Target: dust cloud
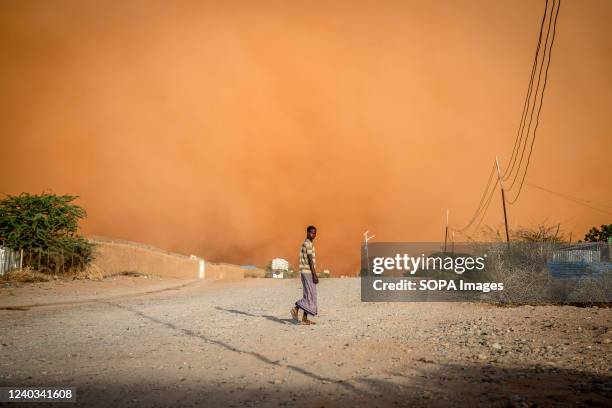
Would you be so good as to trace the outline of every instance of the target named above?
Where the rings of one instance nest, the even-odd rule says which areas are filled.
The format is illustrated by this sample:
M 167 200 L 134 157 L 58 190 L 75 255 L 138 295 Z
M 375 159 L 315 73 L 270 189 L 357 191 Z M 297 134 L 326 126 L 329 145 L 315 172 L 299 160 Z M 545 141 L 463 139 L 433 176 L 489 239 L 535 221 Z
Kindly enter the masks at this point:
M 511 2 L 449 1 L 331 1 L 327 2 L 243 1 L 223 2 L 165 1 L 3 1 L 0 7 L 0 51 L 3 57 L 0 80 L 1 147 L 0 192 L 8 193 L 51 191 L 78 195 L 89 216 L 83 226 L 84 233 L 129 239 L 217 261 L 262 265 L 275 256 L 294 261 L 307 224 L 319 227 L 317 246 L 319 266 L 336 274 L 356 273 L 361 235 L 367 228 L 381 240 L 443 240 L 444 213 L 449 207 L 452 226 L 460 227 L 472 216 L 496 153 L 503 164 L 509 160 L 522 109 L 544 2 L 527 0 Z M 612 93 L 612 2 L 563 0 L 543 110 L 528 180 L 556 191 L 607 204 L 612 202 L 609 170 Z M 590 226 L 610 222 L 610 216 L 528 187 L 509 213 L 512 226 L 549 220 L 580 239 Z M 484 223 L 497 226 L 503 219 L 497 194 Z

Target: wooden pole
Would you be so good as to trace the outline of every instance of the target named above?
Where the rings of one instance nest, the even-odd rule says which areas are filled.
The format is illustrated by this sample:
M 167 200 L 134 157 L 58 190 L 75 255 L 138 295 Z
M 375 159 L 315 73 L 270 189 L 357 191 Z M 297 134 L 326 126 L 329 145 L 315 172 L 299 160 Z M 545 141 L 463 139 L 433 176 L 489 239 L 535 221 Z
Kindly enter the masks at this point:
M 448 229 L 449 211 L 447 208 L 446 212 L 446 216 L 445 233 L 444 250 L 445 254 L 447 249 Z
M 508 227 L 507 212 L 506 205 L 505 194 L 502 177 L 501 177 L 498 159 L 497 155 L 496 157 L 496 164 L 497 172 L 501 190 L 502 198 L 503 209 L 506 235 L 508 247 L 509 247 L 509 232 Z

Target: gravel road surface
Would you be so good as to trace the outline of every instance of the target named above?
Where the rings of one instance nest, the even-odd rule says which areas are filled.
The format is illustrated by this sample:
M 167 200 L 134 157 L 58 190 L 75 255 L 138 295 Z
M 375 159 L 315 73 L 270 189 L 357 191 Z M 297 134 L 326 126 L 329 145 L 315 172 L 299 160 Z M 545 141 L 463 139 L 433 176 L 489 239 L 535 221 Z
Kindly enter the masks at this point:
M 612 402 L 612 309 L 547 306 L 505 308 L 473 303 L 361 303 L 359 295 L 359 279 L 322 279 L 319 288 L 320 315 L 315 326 L 296 325 L 290 318 L 289 309 L 301 293 L 298 280 L 253 279 L 228 283 L 194 282 L 179 289 L 116 299 L 99 298 L 90 302 L 0 311 L 0 386 L 42 386 L 61 385 L 77 387 L 78 406 L 91 407 L 128 406 L 157 407 L 233 406 L 237 407 L 266 406 L 492 406 L 509 407 L 562 406 L 611 406 Z M 13 290 L 13 303 L 17 304 L 21 292 Z

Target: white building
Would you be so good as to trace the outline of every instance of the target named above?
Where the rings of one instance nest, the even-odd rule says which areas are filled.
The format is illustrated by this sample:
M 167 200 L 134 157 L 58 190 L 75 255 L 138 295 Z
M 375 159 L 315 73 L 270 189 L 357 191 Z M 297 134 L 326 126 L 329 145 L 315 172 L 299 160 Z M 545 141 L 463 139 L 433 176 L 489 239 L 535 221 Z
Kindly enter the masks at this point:
M 272 260 L 272 270 L 284 271 L 288 271 L 289 265 L 288 261 L 284 259 L 280 258 L 276 258 Z
M 282 279 L 289 268 L 289 264 L 287 260 L 280 258 L 276 258 L 272 260 L 271 269 L 272 267 L 272 277 L 274 278 L 278 278 Z

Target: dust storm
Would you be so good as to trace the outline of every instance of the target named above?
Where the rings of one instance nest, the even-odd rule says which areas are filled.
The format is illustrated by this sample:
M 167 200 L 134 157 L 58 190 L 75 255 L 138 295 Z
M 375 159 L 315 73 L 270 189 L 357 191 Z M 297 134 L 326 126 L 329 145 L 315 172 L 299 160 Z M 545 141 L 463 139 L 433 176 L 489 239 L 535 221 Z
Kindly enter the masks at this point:
M 263 265 L 275 256 L 294 261 L 307 224 L 318 226 L 317 257 L 321 267 L 339 275 L 357 272 L 361 234 L 367 229 L 385 241 L 435 241 L 443 239 L 444 213 L 450 208 L 451 225 L 460 227 L 468 221 L 477 205 L 495 155 L 499 155 L 502 167 L 509 159 L 523 104 L 544 3 L 524 0 L 519 2 L 455 1 L 208 2 L 116 1 L 4 1 L 0 7 L 0 47 L 3 57 L 0 79 L 1 146 L 0 193 L 49 191 L 78 195 L 89 216 L 82 226 L 85 234 L 125 238 L 216 261 Z M 612 202 L 609 169 L 612 91 L 612 3 L 605 1 L 564 1 L 533 158 L 527 179 L 550 189 L 604 203 Z M 511 227 L 549 220 L 580 239 L 589 227 L 609 222 L 610 216 L 527 187 L 519 201 L 508 209 Z M 497 194 L 484 224 L 498 226 L 503 219 Z

